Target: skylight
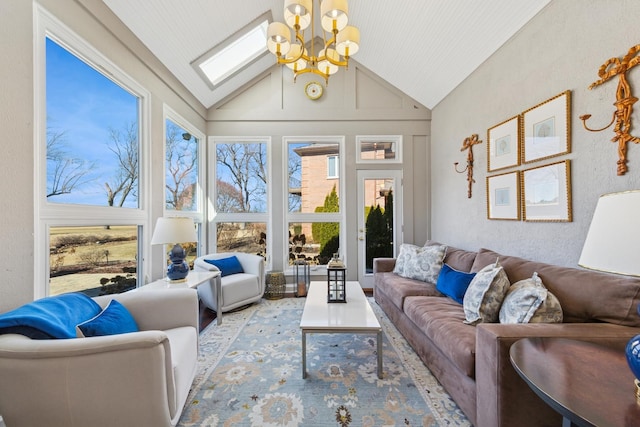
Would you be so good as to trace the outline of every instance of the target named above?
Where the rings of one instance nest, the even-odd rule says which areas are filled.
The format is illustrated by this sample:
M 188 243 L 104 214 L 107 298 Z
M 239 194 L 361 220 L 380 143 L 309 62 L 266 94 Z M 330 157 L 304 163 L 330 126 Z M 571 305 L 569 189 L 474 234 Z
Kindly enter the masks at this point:
M 211 85 L 216 86 L 267 51 L 266 42 L 266 38 L 268 23 L 268 19 L 265 19 L 248 28 L 248 31 L 241 31 L 216 47 L 196 61 L 196 65 L 209 81 Z

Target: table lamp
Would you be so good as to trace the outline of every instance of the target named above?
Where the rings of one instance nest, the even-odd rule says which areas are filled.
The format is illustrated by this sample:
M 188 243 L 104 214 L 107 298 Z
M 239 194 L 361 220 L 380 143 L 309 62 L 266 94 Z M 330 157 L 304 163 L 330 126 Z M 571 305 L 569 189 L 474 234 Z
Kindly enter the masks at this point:
M 174 244 L 173 248 L 169 251 L 168 255 L 171 262 L 167 268 L 167 277 L 171 282 L 184 281 L 189 273 L 189 266 L 185 260 L 186 254 L 180 243 L 197 241 L 197 237 L 194 222 L 192 218 L 184 217 L 159 217 L 157 221 L 151 241 L 151 245 L 166 244 Z
M 602 195 L 597 204 L 579 261 L 579 265 L 587 268 L 606 272 L 632 276 L 640 276 L 640 190 L 636 190 Z M 635 382 L 636 396 L 640 403 L 640 334 L 628 341 L 625 352 L 629 366 L 636 378 Z M 640 316 L 640 305 L 637 309 Z

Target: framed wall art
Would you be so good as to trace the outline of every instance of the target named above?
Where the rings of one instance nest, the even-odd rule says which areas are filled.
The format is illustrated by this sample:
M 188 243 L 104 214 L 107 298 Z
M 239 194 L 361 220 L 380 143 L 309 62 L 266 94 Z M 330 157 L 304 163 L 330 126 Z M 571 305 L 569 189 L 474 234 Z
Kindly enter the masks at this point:
M 515 116 L 487 130 L 488 172 L 495 171 L 520 164 L 520 157 L 519 153 L 520 145 L 520 116 Z
M 522 162 L 527 163 L 569 153 L 571 148 L 570 133 L 571 126 L 570 117 L 571 91 L 566 91 L 526 111 L 522 115 L 523 138 L 522 157 Z
M 520 220 L 520 216 L 519 175 L 518 171 L 492 176 L 486 177 L 487 193 L 487 211 L 488 219 Z
M 522 171 L 522 203 L 524 208 L 523 219 L 529 221 L 572 222 L 570 167 L 570 159 L 559 162 L 533 168 Z

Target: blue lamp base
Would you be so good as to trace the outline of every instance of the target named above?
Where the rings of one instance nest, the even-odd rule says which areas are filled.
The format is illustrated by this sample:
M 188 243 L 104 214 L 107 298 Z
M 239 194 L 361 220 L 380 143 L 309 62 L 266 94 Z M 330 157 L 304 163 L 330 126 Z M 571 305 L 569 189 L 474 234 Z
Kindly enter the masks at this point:
M 625 353 L 628 364 L 631 370 L 635 377 L 635 391 L 636 397 L 639 403 L 640 403 L 640 335 L 636 335 L 628 342 L 625 349 Z M 637 309 L 639 316 L 640 314 L 640 304 Z
M 185 281 L 189 273 L 189 266 L 185 260 L 186 254 L 185 250 L 177 243 L 171 250 L 168 255 L 172 263 L 168 265 L 167 272 L 167 277 L 171 282 Z

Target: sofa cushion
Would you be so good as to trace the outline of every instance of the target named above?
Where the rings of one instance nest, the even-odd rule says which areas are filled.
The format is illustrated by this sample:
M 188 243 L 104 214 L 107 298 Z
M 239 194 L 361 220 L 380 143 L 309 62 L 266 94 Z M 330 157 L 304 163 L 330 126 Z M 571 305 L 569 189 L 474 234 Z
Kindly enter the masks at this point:
M 415 280 L 402 277 L 392 272 L 385 272 L 383 273 L 376 273 L 376 292 L 382 292 L 389 298 L 398 309 L 403 310 L 404 299 L 409 296 L 438 296 L 442 295 L 436 289 L 435 284 Z
M 33 339 L 50 339 L 55 338 L 59 339 L 76 338 L 75 326 L 79 323 L 93 317 L 101 311 L 101 307 L 91 298 L 81 293 L 69 293 L 56 296 L 43 298 L 32 302 L 0 315 L 0 334 L 13 333 L 24 335 Z
M 447 246 L 446 254 L 443 262 L 447 264 L 451 267 L 459 271 L 466 272 L 470 272 L 476 257 L 477 252 L 465 250 L 450 246 Z M 425 246 L 443 245 L 436 241 L 430 240 L 425 243 Z
M 557 266 L 540 262 L 536 262 L 513 256 L 505 256 L 488 249 L 480 249 L 472 267 L 472 271 L 476 271 L 500 258 L 500 262 L 510 280 L 514 282 L 531 277 L 537 271 L 546 288 L 556 296 L 563 310 L 563 322 L 571 323 L 580 322 L 605 322 L 627 326 L 640 327 L 640 317 L 636 311 L 640 301 L 640 278 L 623 276 L 575 268 Z
M 463 304 L 463 299 L 466 291 L 473 278 L 475 277 L 475 273 L 468 273 L 459 271 L 452 268 L 447 264 L 445 263 L 440 272 L 436 285 L 436 289 L 443 294 L 451 298 L 460 304 Z
M 223 277 L 234 274 L 245 273 L 237 257 L 235 255 L 230 257 L 225 258 L 213 259 L 204 259 L 204 261 L 218 268 L 221 273 L 221 277 Z
M 113 299 L 109 303 L 98 315 L 88 320 L 77 325 L 76 330 L 78 337 L 88 337 L 112 335 L 134 332 L 139 330 L 138 326 L 130 312 L 117 300 Z
M 466 324 L 476 324 L 482 322 L 497 322 L 501 305 L 510 285 L 509 280 L 502 266 L 497 261 L 493 264 L 488 265 L 478 272 L 471 282 L 464 296 L 463 303 Z
M 402 266 L 398 268 L 397 274 L 404 277 L 423 281 L 435 284 L 443 264 L 446 251 L 446 246 L 441 245 L 435 246 L 417 247 L 413 245 L 403 245 L 404 248 L 401 248 Z
M 404 311 L 407 316 L 417 327 L 421 329 L 424 333 L 447 358 L 469 377 L 473 378 L 475 374 L 475 354 L 476 328 L 463 323 L 465 316 L 462 306 L 449 298 L 416 296 L 405 298 Z
M 510 287 L 501 306 L 499 316 L 500 323 L 561 323 L 563 318 L 562 313 L 562 309 L 556 297 L 549 291 L 545 287 L 538 275 L 535 272 L 531 278 L 522 280 L 517 282 Z

